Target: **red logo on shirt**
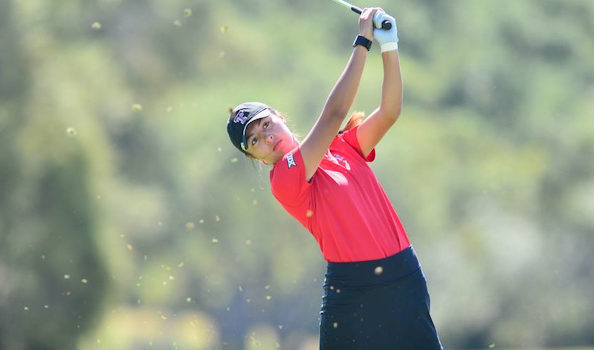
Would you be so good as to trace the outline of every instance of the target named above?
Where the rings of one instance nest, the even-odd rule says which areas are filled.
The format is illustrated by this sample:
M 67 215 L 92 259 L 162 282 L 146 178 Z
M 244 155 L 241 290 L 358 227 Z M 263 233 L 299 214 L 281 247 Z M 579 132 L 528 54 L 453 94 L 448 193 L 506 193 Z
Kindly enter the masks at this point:
M 293 154 L 289 154 L 286 159 L 287 161 L 288 167 L 289 169 L 294 166 L 297 166 L 296 162 L 295 162 Z

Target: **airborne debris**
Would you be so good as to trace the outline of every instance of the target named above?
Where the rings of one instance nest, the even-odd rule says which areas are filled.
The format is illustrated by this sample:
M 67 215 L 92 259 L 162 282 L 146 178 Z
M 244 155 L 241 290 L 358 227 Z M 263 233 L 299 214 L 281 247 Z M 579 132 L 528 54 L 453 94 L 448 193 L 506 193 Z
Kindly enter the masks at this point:
M 229 28 L 228 27 L 227 25 L 224 25 L 220 27 L 221 34 L 222 33 L 227 33 Z
M 91 28 L 95 30 L 98 30 L 102 28 L 102 26 L 100 22 L 96 21 L 92 23 Z
M 194 222 L 187 222 L 185 226 L 186 226 L 186 229 L 191 230 L 192 230 L 196 227 L 195 226 Z
M 69 136 L 77 136 L 77 131 L 76 129 L 72 127 L 68 127 L 66 130 L 66 132 L 68 135 Z
M 192 10 L 188 8 L 187 8 L 183 10 L 185 16 L 188 17 L 192 15 Z
M 377 275 L 381 275 L 383 272 L 383 267 L 381 266 L 377 266 L 374 271 L 375 274 Z
M 137 112 L 141 111 L 143 110 L 143 106 L 140 104 L 133 104 L 131 107 L 132 111 Z

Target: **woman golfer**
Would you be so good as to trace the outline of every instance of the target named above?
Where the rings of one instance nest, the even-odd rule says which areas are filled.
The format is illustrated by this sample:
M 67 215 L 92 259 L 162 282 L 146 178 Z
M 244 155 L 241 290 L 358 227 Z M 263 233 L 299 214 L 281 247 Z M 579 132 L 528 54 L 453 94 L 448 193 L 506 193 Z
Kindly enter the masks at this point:
M 442 348 L 429 312 L 429 296 L 424 275 L 404 229 L 394 209 L 373 172 L 366 163 L 375 160 L 375 147 L 399 116 L 402 102 L 402 86 L 397 47 L 398 40 L 395 20 L 378 8 L 366 8 L 359 17 L 359 34 L 355 39 L 353 52 L 342 74 L 334 86 L 318 119 L 309 133 L 302 141 L 297 140 L 288 127 L 285 118 L 268 105 L 255 102 L 242 103 L 233 110 L 228 121 L 227 130 L 233 145 L 246 155 L 272 166 L 270 173 L 271 189 L 274 196 L 290 214 L 312 233 L 328 263 L 321 311 L 320 334 L 320 349 L 341 350 L 353 349 L 370 350 L 434 350 Z M 353 115 L 343 130 L 339 131 L 356 95 L 369 49 L 374 38 L 380 43 L 383 63 L 383 81 L 380 105 L 363 121 L 361 116 Z M 387 19 L 393 24 L 390 30 L 374 29 L 374 22 L 379 23 Z

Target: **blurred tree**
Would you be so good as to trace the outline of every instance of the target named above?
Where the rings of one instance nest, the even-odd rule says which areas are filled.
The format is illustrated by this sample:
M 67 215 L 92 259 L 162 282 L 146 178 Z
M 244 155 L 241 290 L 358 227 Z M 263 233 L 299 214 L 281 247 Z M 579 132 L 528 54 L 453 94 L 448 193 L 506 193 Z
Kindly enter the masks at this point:
M 87 157 L 73 138 L 72 143 L 54 142 L 51 137 L 30 134 L 31 127 L 42 133 L 50 131 L 43 126 L 61 130 L 59 137 L 68 138 L 67 126 L 53 120 L 42 120 L 31 115 L 29 103 L 36 82 L 29 64 L 39 52 L 32 51 L 14 14 L 11 1 L 3 1 L 0 5 L 0 190 L 0 321 L 0 347 L 6 349 L 76 349 L 78 336 L 90 329 L 97 317 L 109 283 L 103 263 L 99 256 L 95 240 L 97 225 L 89 187 L 89 170 Z M 27 142 L 23 137 L 38 137 L 49 142 L 40 146 L 55 156 L 51 158 L 29 158 L 20 146 Z M 48 154 L 42 149 L 36 149 L 41 154 Z M 77 131 L 69 130 L 71 136 Z

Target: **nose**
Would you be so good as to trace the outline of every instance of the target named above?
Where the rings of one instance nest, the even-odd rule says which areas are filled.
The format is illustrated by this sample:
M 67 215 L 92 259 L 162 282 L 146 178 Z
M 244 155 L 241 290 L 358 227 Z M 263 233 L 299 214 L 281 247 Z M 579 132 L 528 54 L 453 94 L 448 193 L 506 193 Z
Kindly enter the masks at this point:
M 267 136 L 266 134 L 266 142 L 267 144 L 271 144 L 273 141 L 273 136 L 272 134 L 268 134 Z

